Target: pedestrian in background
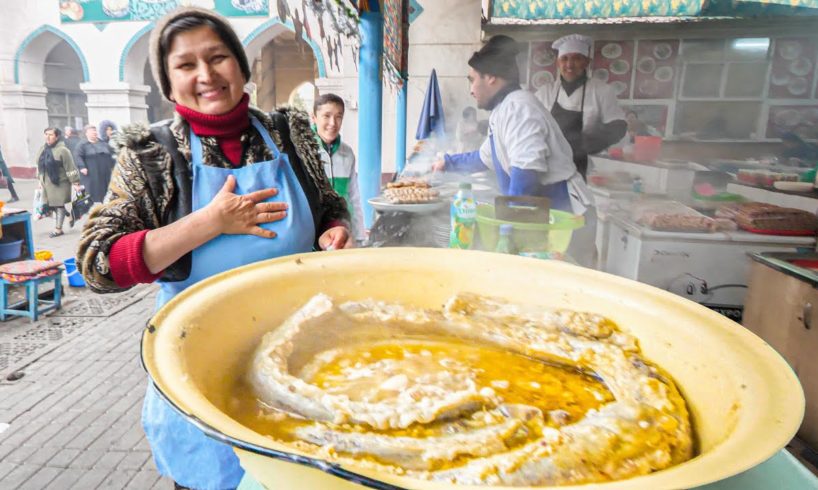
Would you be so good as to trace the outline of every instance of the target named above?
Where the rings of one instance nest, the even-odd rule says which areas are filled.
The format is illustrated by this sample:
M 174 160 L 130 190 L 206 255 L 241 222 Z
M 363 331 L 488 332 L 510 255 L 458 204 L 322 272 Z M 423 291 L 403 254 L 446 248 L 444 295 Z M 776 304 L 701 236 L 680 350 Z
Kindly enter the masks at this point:
M 479 133 L 479 123 L 477 119 L 477 111 L 474 107 L 468 106 L 462 112 L 462 118 L 458 122 L 456 128 L 457 151 L 460 153 L 473 151 L 479 148 L 485 138 L 486 134 Z
M 107 143 L 101 140 L 94 125 L 90 124 L 84 127 L 86 140 L 79 145 L 74 153 L 76 166 L 80 172 L 82 182 L 94 202 L 103 202 L 107 190 L 115 163 L 111 146 Z
M 49 209 L 55 211 L 55 230 L 48 236 L 55 237 L 63 235 L 63 224 L 67 214 L 69 217 L 69 226 L 73 227 L 74 219 L 64 205 L 71 202 L 71 186 L 78 188 L 80 183 L 79 174 L 75 166 L 71 153 L 61 139 L 62 133 L 59 128 L 49 127 L 44 131 L 45 143 L 38 152 L 36 158 L 39 184 L 42 191 L 42 200 Z
M 76 154 L 75 152 L 77 147 L 82 141 L 76 130 L 70 126 L 66 126 L 64 129 L 64 142 L 67 148 L 71 151 L 72 155 L 76 158 Z
M 102 120 L 99 124 L 98 135 L 99 139 L 104 142 L 110 146 L 112 150 L 116 150 L 115 149 L 112 139 L 113 135 L 118 132 L 118 128 L 116 124 L 109 120 Z
M 14 188 L 14 181 L 11 175 L 7 165 L 4 159 L 1 150 L 0 153 L 0 171 L 6 179 L 7 183 L 7 187 L 11 195 L 11 198 L 5 202 L 11 203 L 16 202 L 20 199 Z

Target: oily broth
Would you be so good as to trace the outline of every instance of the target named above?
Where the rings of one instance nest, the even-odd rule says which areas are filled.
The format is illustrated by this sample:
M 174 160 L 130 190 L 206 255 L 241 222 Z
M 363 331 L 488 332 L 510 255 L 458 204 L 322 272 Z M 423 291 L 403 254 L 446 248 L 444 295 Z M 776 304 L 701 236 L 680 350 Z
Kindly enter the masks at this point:
M 407 364 L 408 369 L 416 370 L 425 367 L 442 371 L 453 365 L 468 368 L 479 388 L 491 388 L 506 404 L 522 404 L 539 408 L 545 414 L 546 425 L 557 425 L 547 415 L 551 410 L 567 411 L 569 421 L 575 422 L 581 419 L 587 411 L 614 401 L 614 397 L 600 380 L 575 368 L 548 363 L 512 352 L 490 347 L 470 344 L 454 339 L 407 339 L 354 345 L 340 349 L 329 362 L 319 365 L 305 380 L 325 390 L 340 390 L 355 396 L 355 387 L 347 375 L 351 369 L 363 371 L 381 361 L 389 360 Z M 262 406 L 248 384 L 242 380 L 234 386 L 228 409 L 234 419 L 258 433 L 286 442 L 292 442 L 294 428 L 314 423 L 274 409 Z M 438 421 L 428 424 L 415 424 L 404 429 L 377 430 L 368 427 L 345 424 L 341 426 L 344 430 L 384 434 L 392 436 L 432 437 L 444 434 L 448 421 Z M 540 434 L 531 434 L 532 439 Z M 410 379 L 414 372 L 408 372 Z

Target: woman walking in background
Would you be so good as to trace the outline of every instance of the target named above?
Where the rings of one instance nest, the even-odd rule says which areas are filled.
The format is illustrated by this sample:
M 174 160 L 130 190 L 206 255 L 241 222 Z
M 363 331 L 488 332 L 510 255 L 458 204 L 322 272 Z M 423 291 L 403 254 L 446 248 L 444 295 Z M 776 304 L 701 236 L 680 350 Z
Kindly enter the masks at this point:
M 75 151 L 76 165 L 80 173 L 83 184 L 94 202 L 103 202 L 110 181 L 113 168 L 115 163 L 110 145 L 100 139 L 95 126 L 89 124 L 84 127 L 86 140 L 80 143 Z
M 71 186 L 79 188 L 79 173 L 76 168 L 70 151 L 60 139 L 62 134 L 60 128 L 50 127 L 44 131 L 45 137 L 45 144 L 39 151 L 36 158 L 37 163 L 39 184 L 43 194 L 42 199 L 48 208 L 55 211 L 55 231 L 48 236 L 55 237 L 63 235 L 63 225 L 66 215 L 69 214 L 69 226 L 73 227 L 74 219 L 64 206 L 71 201 Z
M 118 132 L 118 128 L 116 124 L 109 120 L 102 120 L 99 124 L 98 136 L 100 140 L 104 142 L 110 146 L 112 150 L 115 148 L 112 139 L 113 135 Z

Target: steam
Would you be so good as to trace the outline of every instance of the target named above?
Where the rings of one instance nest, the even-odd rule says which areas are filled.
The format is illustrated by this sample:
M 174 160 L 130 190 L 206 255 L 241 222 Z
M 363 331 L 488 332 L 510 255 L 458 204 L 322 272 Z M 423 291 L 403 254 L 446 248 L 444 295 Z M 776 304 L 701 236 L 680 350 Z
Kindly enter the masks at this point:
M 373 247 L 401 246 L 448 247 L 450 227 L 450 209 L 449 204 L 457 191 L 459 183 L 468 182 L 472 184 L 475 198 L 478 203 L 494 204 L 494 197 L 500 194 L 494 178 L 494 170 L 487 168 L 482 172 L 475 173 L 443 172 L 432 172 L 432 165 L 446 153 L 453 153 L 452 149 L 456 147 L 454 138 L 448 136 L 442 137 L 434 135 L 428 139 L 418 142 L 403 171 L 396 176 L 396 180 L 411 178 L 427 179 L 440 194 L 440 198 L 444 203 L 433 210 L 421 213 L 413 212 L 393 212 L 379 213 L 371 229 L 368 246 Z

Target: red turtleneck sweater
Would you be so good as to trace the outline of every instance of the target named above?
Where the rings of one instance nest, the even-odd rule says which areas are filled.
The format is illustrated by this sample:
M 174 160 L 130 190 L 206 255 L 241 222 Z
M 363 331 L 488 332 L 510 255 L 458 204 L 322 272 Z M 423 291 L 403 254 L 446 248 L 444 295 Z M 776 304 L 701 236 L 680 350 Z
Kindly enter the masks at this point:
M 186 107 L 177 104 L 175 109 L 189 124 L 193 132 L 199 136 L 216 137 L 221 149 L 230 162 L 236 167 L 241 163 L 242 147 L 240 136 L 250 125 L 249 112 L 249 95 L 245 93 L 240 102 L 230 111 L 224 114 L 218 115 L 203 114 Z
M 195 135 L 216 138 L 223 153 L 235 167 L 241 163 L 242 152 L 241 133 L 250 126 L 249 111 L 249 95 L 245 94 L 237 106 L 227 113 L 219 115 L 204 114 L 177 104 L 175 109 L 189 124 Z M 129 287 L 139 283 L 149 283 L 158 279 L 162 273 L 152 274 L 145 263 L 143 253 L 144 240 L 148 230 L 144 230 L 126 235 L 117 240 L 112 246 L 109 253 L 109 262 L 112 277 L 119 287 Z

